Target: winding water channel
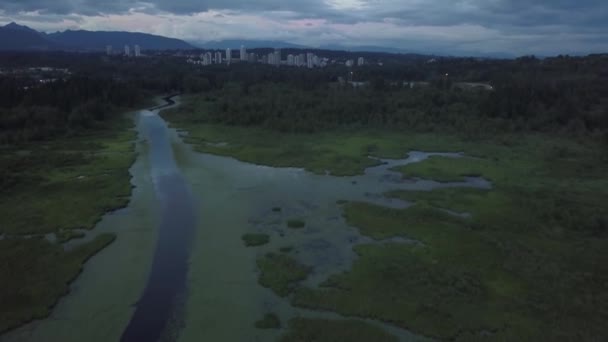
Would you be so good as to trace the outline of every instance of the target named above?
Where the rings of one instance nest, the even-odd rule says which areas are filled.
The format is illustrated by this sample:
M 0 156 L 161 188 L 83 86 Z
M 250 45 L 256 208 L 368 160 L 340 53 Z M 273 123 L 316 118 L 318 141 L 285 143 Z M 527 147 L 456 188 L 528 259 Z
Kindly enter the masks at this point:
M 71 293 L 62 299 L 48 319 L 34 322 L 3 336 L 2 341 L 264 341 L 274 340 L 282 332 L 257 330 L 253 323 L 268 312 L 275 312 L 285 321 L 294 317 L 340 318 L 337 314 L 317 312 L 295 308 L 257 283 L 256 257 L 289 245 L 294 247 L 294 254 L 300 262 L 314 267 L 314 271 L 304 285 L 316 286 L 330 275 L 350 268 L 356 257 L 352 246 L 363 243 L 379 243 L 364 237 L 344 222 L 338 200 L 365 201 L 395 207 L 407 207 L 410 203 L 384 198 L 381 194 L 390 190 L 427 190 L 443 187 L 491 187 L 491 183 L 479 178 L 470 178 L 461 183 L 441 183 L 425 180 L 404 180 L 389 168 L 423 160 L 433 154 L 413 152 L 402 160 L 384 160 L 382 165 L 367 169 L 364 175 L 352 177 L 337 177 L 313 174 L 297 168 L 275 168 L 244 163 L 231 158 L 197 153 L 157 114 L 162 107 L 142 111 L 137 114 L 138 145 L 138 159 L 131 169 L 134 191 L 128 207 L 105 216 L 92 233 L 115 232 L 118 240 L 89 261 L 80 277 L 73 283 Z M 257 248 L 245 248 L 240 236 L 252 232 L 262 232 L 271 235 L 270 244 Z M 388 330 L 405 341 L 424 339 L 404 330 L 374 321 L 369 322 Z M 292 230 L 285 227 L 285 220 L 299 217 L 306 221 L 306 229 Z M 417 243 L 407 239 L 396 239 L 389 242 Z M 460 154 L 440 154 L 458 159 Z M 280 212 L 272 211 L 273 207 L 282 207 Z

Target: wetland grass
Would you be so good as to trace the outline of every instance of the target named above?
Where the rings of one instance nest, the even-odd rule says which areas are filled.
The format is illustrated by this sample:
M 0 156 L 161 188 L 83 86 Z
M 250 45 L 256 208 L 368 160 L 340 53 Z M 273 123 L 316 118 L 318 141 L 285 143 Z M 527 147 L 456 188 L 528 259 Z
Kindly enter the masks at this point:
M 306 225 L 305 221 L 301 219 L 291 219 L 287 221 L 287 225 L 289 228 L 296 229 L 300 229 L 305 227 Z
M 275 293 L 281 297 L 285 297 L 292 292 L 296 283 L 305 279 L 311 271 L 310 267 L 300 264 L 293 258 L 284 254 L 269 253 L 257 259 L 257 265 L 260 271 L 259 282 L 262 286 L 272 289 Z
M 288 330 L 280 339 L 281 342 L 313 341 L 318 342 L 338 342 L 342 341 L 355 342 L 366 342 L 370 341 L 379 342 L 397 342 L 398 338 L 379 328 L 358 320 L 333 320 L 317 319 L 295 318 L 290 321 Z
M 86 260 L 112 242 L 116 236 L 103 234 L 68 251 L 63 250 L 62 243 L 85 236 L 78 229 L 92 229 L 105 213 L 126 206 L 129 200 L 131 189 L 129 169 L 135 159 L 134 144 L 135 133 L 129 129 L 134 125 L 131 119 L 126 117 L 116 119 L 105 129 L 83 132 L 76 136 L 64 137 L 3 149 L 0 155 L 1 176 L 0 215 L 3 219 L 0 228 L 0 235 L 5 234 L 11 237 L 0 240 L 0 276 L 3 282 L 0 291 L 0 301 L 2 308 L 0 315 L 0 332 L 14 328 L 32 320 L 46 317 L 58 299 L 69 292 L 69 284 L 80 272 Z M 57 238 L 54 244 L 42 238 L 27 238 L 32 234 L 42 235 L 54 233 Z
M 245 246 L 250 247 L 254 247 L 261 246 L 267 244 L 270 240 L 270 236 L 267 234 L 253 234 L 249 233 L 251 234 L 246 234 L 242 236 L 242 240 L 244 241 Z
M 601 203 L 608 203 L 608 196 L 600 165 L 584 171 L 587 177 L 571 178 L 580 167 L 570 161 L 524 156 L 489 161 L 469 160 L 457 167 L 448 158 L 434 158 L 402 168 L 404 173 L 415 169 L 418 176 L 430 179 L 454 180 L 466 174 L 475 173 L 494 181 L 494 188 L 490 190 L 448 188 L 431 191 L 395 191 L 386 195 L 416 202 L 408 209 L 395 209 L 355 202 L 344 205 L 344 215 L 349 225 L 359 228 L 362 234 L 378 239 L 404 236 L 423 242 L 415 246 L 396 244 L 356 246 L 358 257 L 351 271 L 331 276 L 319 289 L 301 288 L 295 292 L 292 303 L 302 307 L 335 311 L 344 315 L 380 319 L 427 336 L 460 341 L 476 339 L 485 331 L 489 340 L 591 340 L 608 332 L 601 321 L 607 318 L 597 301 L 581 305 L 583 298 L 608 291 L 605 285 L 585 280 L 608 272 L 608 253 L 603 252 L 608 246 L 606 242 L 608 209 Z M 446 213 L 440 209 L 471 213 L 471 218 L 460 218 Z M 578 162 L 589 166 L 584 154 Z M 576 327 L 588 326 L 584 331 Z

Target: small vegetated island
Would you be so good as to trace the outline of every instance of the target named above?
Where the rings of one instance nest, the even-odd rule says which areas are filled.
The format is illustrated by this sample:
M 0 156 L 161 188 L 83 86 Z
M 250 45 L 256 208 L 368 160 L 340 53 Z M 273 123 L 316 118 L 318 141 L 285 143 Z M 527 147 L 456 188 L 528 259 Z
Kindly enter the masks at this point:
M 390 191 L 383 196 L 409 201 L 413 205 L 403 210 L 360 202 L 340 202 L 346 223 L 370 239 L 380 241 L 402 236 L 420 243 L 369 243 L 355 246 L 358 257 L 350 270 L 331 276 L 315 288 L 304 282 L 315 269 L 298 261 L 297 248 L 285 247 L 269 252 L 269 235 L 244 235 L 242 243 L 253 253 L 263 249 L 257 260 L 260 284 L 299 308 L 338 313 L 347 319 L 298 318 L 288 321 L 271 312 L 252 323 L 262 329 L 282 329 L 282 341 L 393 341 L 398 338 L 381 328 L 381 323 L 440 340 L 520 340 L 595 341 L 608 335 L 608 64 L 605 56 L 476 60 L 448 57 L 429 64 L 426 59 L 394 58 L 390 64 L 361 67 L 353 74 L 344 65 L 312 70 L 241 64 L 198 68 L 171 56 L 160 56 L 136 62 L 124 59 L 105 59 L 98 55 L 46 54 L 42 57 L 27 54 L 0 59 L 11 67 L 26 69 L 41 61 L 48 65 L 70 65 L 72 72 L 51 84 L 34 86 L 30 77 L 0 74 L 0 280 L 0 333 L 47 315 L 80 272 L 86 260 L 112 242 L 116 236 L 102 234 L 66 249 L 93 228 L 105 213 L 127 205 L 131 190 L 129 169 L 134 159 L 132 120 L 121 113 L 141 105 L 153 94 L 181 91 L 183 105 L 160 114 L 174 126 L 188 132 L 183 138 L 198 151 L 265 165 L 303 168 L 318 175 L 353 176 L 381 162 L 371 157 L 402 158 L 410 151 L 463 152 L 463 158 L 432 157 L 422 162 L 394 168 L 404 179 L 419 178 L 448 183 L 479 176 L 492 182 L 492 189 L 442 188 L 432 191 Z M 285 215 L 284 228 L 305 228 L 307 223 L 276 206 L 274 215 Z M 493 86 L 480 88 L 462 86 L 482 81 Z
M 601 56 L 581 58 L 521 59 L 511 61 L 479 62 L 473 67 L 461 61 L 450 61 L 417 70 L 449 71 L 450 77 L 427 78 L 424 85 L 403 87 L 401 79 L 414 77 L 415 67 L 390 67 L 391 72 L 372 67 L 358 72 L 364 87 L 353 87 L 339 80 L 340 71 L 282 73 L 274 70 L 250 72 L 238 80 L 185 97 L 183 106 L 162 114 L 170 123 L 189 132 L 187 139 L 198 151 L 234 157 L 244 161 L 273 166 L 301 167 L 315 173 L 342 176 L 361 174 L 365 168 L 380 163 L 373 157 L 402 158 L 410 151 L 463 152 L 463 158 L 432 157 L 422 162 L 395 168 L 404 178 L 419 178 L 443 182 L 460 182 L 470 177 L 481 177 L 492 182 L 492 189 L 448 188 L 431 191 L 393 191 L 384 195 L 414 203 L 408 209 L 396 209 L 360 202 L 342 202 L 344 219 L 364 235 L 379 241 L 402 236 L 421 242 L 416 244 L 365 244 L 354 247 L 358 257 L 350 271 L 333 275 L 315 289 L 301 284 L 311 269 L 297 262 L 297 256 L 276 252 L 259 257 L 260 282 L 297 307 L 338 313 L 345 317 L 371 319 L 409 330 L 420 335 L 443 340 L 593 340 L 605 335 L 608 262 L 608 111 L 607 63 Z M 395 337 L 360 320 L 346 321 L 299 319 L 290 322 L 284 340 L 390 340 Z M 469 89 L 457 86 L 474 72 L 492 82 L 492 89 Z M 293 219 L 285 223 L 295 229 L 305 224 Z M 361 333 L 348 336 L 334 335 L 347 329 Z M 578 66 L 576 79 L 564 65 Z

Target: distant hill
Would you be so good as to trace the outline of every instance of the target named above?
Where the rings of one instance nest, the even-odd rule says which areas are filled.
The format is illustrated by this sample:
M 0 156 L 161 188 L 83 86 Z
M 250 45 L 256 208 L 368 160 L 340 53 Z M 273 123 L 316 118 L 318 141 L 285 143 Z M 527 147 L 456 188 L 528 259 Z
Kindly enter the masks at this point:
M 94 31 L 89 31 L 81 30 L 75 31 L 69 30 L 67 31 L 48 34 L 47 37 L 51 40 L 62 45 L 85 50 L 103 50 L 108 45 L 112 45 L 115 49 L 119 49 L 126 45 L 139 45 L 142 50 L 184 50 L 195 49 L 195 47 L 183 41 L 178 39 L 142 33 L 122 32 Z
M 177 50 L 182 49 L 187 50 L 196 48 L 182 40 L 143 33 L 122 32 L 86 31 L 82 30 L 76 31 L 71 30 L 49 34 L 42 33 L 25 26 L 19 25 L 15 23 L 11 23 L 0 28 L 0 50 L 61 50 L 84 51 L 103 51 L 107 45 L 112 45 L 115 49 L 120 50 L 125 45 L 139 45 L 142 50 Z
M 227 40 L 193 43 L 197 46 L 203 49 L 224 49 L 228 48 L 235 49 L 239 49 L 243 44 L 247 49 L 264 48 L 275 48 L 286 49 L 290 48 L 295 49 L 307 49 L 307 46 L 299 45 L 280 41 L 258 40 L 240 40 L 237 39 L 233 40 Z
M 60 49 L 58 44 L 47 39 L 45 35 L 34 30 L 28 27 L 19 25 L 15 23 L 11 23 L 0 28 L 0 50 L 45 50 Z

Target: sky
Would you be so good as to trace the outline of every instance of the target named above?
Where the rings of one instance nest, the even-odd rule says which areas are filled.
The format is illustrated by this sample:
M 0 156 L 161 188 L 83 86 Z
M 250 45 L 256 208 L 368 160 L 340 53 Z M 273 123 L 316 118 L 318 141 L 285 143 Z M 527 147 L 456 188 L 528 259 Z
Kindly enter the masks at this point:
M 0 0 L 0 23 L 17 22 L 41 31 L 52 32 L 70 29 L 135 31 L 162 35 L 197 42 L 232 39 L 277 40 L 314 47 L 333 46 L 382 46 L 402 49 L 410 52 L 461 55 L 530 55 L 582 54 L 608 52 L 608 0 L 295 0 L 104 0 Z

